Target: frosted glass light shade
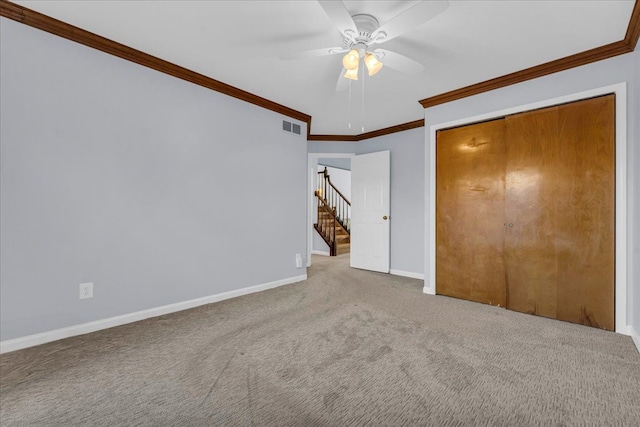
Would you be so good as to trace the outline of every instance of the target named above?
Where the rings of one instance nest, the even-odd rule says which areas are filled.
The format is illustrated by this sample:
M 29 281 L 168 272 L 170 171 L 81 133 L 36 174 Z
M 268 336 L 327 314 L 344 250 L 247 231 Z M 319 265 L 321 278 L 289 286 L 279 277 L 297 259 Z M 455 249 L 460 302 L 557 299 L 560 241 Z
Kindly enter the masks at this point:
M 358 68 L 359 62 L 359 55 L 357 50 L 356 49 L 352 49 L 351 51 L 346 54 L 343 58 L 343 66 L 348 70 L 354 70 Z
M 369 76 L 372 76 L 379 72 L 381 68 L 382 68 L 384 64 L 377 59 L 373 54 L 367 53 L 365 56 L 365 60 L 364 60 L 366 67 L 367 67 Z
M 353 70 L 347 70 L 344 76 L 346 78 L 353 80 L 358 80 L 358 68 L 357 68 Z

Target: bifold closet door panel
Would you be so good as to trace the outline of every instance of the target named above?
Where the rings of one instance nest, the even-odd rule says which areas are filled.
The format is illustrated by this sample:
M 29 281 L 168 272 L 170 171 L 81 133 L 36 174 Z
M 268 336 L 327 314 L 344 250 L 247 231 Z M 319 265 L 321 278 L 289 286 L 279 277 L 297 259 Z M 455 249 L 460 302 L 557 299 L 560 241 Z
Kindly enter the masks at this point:
M 606 329 L 614 331 L 614 297 L 615 293 L 614 268 L 615 204 L 615 99 L 613 94 L 559 107 L 559 149 L 561 164 L 557 172 L 564 184 L 560 193 L 558 209 L 563 214 L 559 217 L 558 230 L 558 319 Z
M 554 318 L 557 312 L 557 238 L 560 177 L 558 167 L 558 107 L 544 109 L 513 115 L 506 118 L 506 182 L 505 205 L 505 252 L 507 295 L 507 309 Z
M 504 307 L 506 302 L 504 268 L 503 240 L 504 208 L 504 163 L 505 159 L 504 120 L 501 119 L 437 132 L 436 144 L 436 292 L 440 294 Z

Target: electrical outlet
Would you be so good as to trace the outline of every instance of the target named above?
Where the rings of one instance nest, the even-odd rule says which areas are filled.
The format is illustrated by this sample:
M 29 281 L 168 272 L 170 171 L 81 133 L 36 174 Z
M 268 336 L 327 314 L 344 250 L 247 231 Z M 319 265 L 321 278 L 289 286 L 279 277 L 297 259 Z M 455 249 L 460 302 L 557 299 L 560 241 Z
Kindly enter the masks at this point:
M 84 299 L 93 298 L 93 283 L 83 283 L 79 285 L 79 299 Z
M 296 254 L 296 267 L 298 268 L 302 268 L 302 259 L 301 254 Z

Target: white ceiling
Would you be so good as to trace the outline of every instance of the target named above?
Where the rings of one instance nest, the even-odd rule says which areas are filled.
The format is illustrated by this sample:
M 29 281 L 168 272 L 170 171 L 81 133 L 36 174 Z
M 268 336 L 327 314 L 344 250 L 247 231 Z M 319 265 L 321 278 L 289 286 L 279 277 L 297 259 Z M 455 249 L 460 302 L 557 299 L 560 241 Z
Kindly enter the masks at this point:
M 282 61 L 279 56 L 291 52 L 343 45 L 341 35 L 318 3 L 312 0 L 284 1 L 152 1 L 48 0 L 44 1 L 14 1 L 24 6 L 310 115 L 313 119 L 311 133 L 316 134 L 356 134 L 375 130 L 424 118 L 419 100 L 617 41 L 624 39 L 634 4 L 634 0 L 553 0 L 451 1 L 448 9 L 433 19 L 380 46 L 410 57 L 424 64 L 427 69 L 417 74 L 407 74 L 385 67 L 377 75 L 364 78 L 364 121 L 362 113 L 362 80 L 352 83 L 351 102 L 348 91 L 336 92 L 335 88 L 342 68 L 340 55 Z M 374 15 L 382 24 L 419 2 L 414 1 L 344 1 L 351 14 L 364 13 Z

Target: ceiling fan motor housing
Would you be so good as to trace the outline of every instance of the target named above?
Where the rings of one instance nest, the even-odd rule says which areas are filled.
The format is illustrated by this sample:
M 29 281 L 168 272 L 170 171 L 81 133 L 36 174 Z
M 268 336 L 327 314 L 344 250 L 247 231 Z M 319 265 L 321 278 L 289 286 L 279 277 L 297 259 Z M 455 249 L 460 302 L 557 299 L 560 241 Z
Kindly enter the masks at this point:
M 373 34 L 380 26 L 378 21 L 374 16 L 367 14 L 357 14 L 352 16 L 353 21 L 358 31 L 358 34 L 352 34 L 345 32 L 349 37 L 345 37 L 344 44 L 346 48 L 358 50 L 360 58 L 364 57 L 369 46 L 383 39 L 385 33 L 380 33 L 374 40 Z

